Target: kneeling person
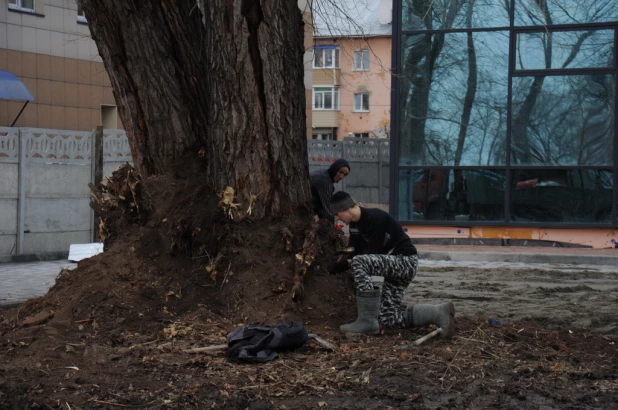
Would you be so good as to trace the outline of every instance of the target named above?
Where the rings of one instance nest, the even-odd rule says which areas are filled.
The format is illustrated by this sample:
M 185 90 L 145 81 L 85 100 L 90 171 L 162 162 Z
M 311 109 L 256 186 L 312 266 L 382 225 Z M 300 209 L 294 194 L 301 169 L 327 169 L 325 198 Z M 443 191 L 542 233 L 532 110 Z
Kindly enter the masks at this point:
M 386 212 L 380 209 L 360 207 L 356 201 L 348 194 L 340 191 L 333 194 L 330 205 L 331 213 L 350 226 L 350 236 L 349 245 L 355 248 L 353 253 L 341 263 L 329 265 L 329 272 L 334 273 L 344 271 L 351 265 L 354 274 L 357 296 L 358 319 L 354 322 L 340 327 L 341 332 L 373 334 L 378 333 L 380 324 L 397 328 L 423 326 L 434 324 L 442 328 L 442 338 L 451 338 L 454 330 L 454 307 L 452 303 L 445 303 L 440 305 L 416 304 L 403 311 L 400 307 L 404 292 L 415 276 L 418 268 L 418 255 L 408 236 L 397 221 Z M 379 289 L 375 288 L 371 276 L 383 276 L 384 280 L 381 295 Z

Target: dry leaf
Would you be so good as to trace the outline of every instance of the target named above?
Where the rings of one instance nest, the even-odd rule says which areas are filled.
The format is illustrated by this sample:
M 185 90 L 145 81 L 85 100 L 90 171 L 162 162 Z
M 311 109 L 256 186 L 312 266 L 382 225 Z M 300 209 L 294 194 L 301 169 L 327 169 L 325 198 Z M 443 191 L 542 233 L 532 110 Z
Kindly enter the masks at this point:
M 319 407 L 323 407 L 327 406 L 327 402 L 321 401 L 319 403 L 318 401 L 318 405 Z

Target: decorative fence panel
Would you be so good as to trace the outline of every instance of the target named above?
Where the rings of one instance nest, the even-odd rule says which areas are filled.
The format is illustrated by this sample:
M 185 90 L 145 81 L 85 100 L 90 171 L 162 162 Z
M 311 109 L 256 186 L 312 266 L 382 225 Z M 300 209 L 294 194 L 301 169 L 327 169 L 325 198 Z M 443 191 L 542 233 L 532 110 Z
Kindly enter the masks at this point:
M 16 128 L 0 127 L 0 256 L 19 254 L 67 252 L 71 243 L 87 243 L 92 241 L 94 215 L 89 206 L 90 195 L 88 184 L 93 181 L 93 167 L 92 163 L 94 132 L 87 132 L 30 128 Z M 124 130 L 105 130 L 103 139 L 104 175 L 108 175 L 121 163 L 131 160 L 128 141 Z

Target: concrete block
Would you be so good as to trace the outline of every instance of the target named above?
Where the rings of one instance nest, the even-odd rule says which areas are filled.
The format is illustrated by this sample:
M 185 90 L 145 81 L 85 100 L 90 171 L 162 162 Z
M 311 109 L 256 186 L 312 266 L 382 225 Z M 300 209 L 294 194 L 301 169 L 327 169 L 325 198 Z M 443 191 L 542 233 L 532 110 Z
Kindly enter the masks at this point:
M 90 165 L 56 164 L 30 163 L 27 170 L 27 197 L 50 197 L 54 198 L 79 197 L 88 197 L 90 191 L 87 184 L 90 182 L 91 172 Z
M 15 234 L 17 230 L 17 207 L 18 203 L 17 199 L 0 199 L 0 234 Z
M 0 198 L 18 198 L 18 163 L 0 163 Z
M 54 233 L 60 233 L 68 231 L 74 231 L 89 230 L 91 225 L 90 216 L 89 198 L 42 199 L 44 198 L 28 198 L 26 201 L 25 224 L 25 230 L 35 233 L 42 233 L 47 232 Z M 70 243 L 80 243 L 89 242 L 89 240 L 83 241 L 77 241 L 75 240 Z M 34 252 L 39 252 L 44 250 L 34 250 Z
M 87 243 L 90 239 L 90 232 L 84 232 L 71 232 L 49 233 L 26 233 L 24 237 L 24 253 L 61 252 L 67 252 L 72 243 Z
M 16 252 L 16 241 L 17 239 L 15 234 L 0 233 L 0 256 L 5 255 L 9 255 Z

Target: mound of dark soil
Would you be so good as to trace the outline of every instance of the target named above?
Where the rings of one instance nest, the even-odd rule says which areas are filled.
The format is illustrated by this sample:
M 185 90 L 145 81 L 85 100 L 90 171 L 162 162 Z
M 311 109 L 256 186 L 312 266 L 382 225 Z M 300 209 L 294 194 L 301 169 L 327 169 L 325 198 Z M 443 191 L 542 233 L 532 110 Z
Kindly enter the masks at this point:
M 237 323 L 256 322 L 272 324 L 293 319 L 303 323 L 339 325 L 355 313 L 352 280 L 328 274 L 324 267 L 345 243 L 343 234 L 327 224 L 315 223 L 306 212 L 271 222 L 257 221 L 247 218 L 237 223 L 229 218 L 219 202 L 221 198 L 206 189 L 200 182 L 201 177 L 197 172 L 180 179 L 166 176 L 139 181 L 131 167 L 126 165 L 114 173 L 103 187 L 98 188 L 100 202 L 93 205 L 102 215 L 103 222 L 101 230 L 105 239 L 105 253 L 81 261 L 75 270 L 62 272 L 48 294 L 25 304 L 21 310 L 22 317 L 44 311 L 54 311 L 53 321 L 80 321 L 102 330 L 126 328 L 155 332 L 167 321 L 202 307 L 214 317 L 220 316 Z M 317 229 L 316 257 L 303 278 L 304 289 L 300 297 L 292 298 L 297 254 L 302 251 L 305 231 Z

